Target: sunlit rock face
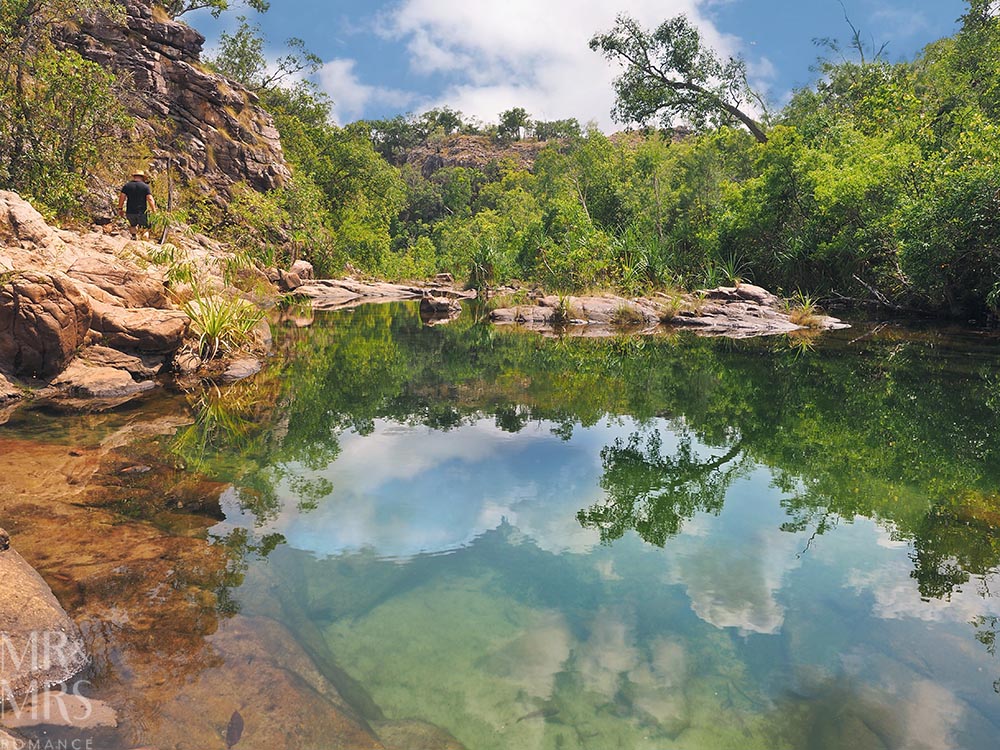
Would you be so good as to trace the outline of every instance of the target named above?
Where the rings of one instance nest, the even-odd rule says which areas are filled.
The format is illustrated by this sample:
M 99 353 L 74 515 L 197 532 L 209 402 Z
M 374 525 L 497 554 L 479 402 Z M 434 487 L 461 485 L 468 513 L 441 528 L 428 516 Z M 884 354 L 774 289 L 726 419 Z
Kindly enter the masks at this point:
M 207 193 L 226 195 L 234 183 L 244 181 L 261 191 L 280 186 L 290 175 L 271 116 L 259 107 L 256 95 L 224 77 L 208 71 L 199 61 L 205 37 L 184 23 L 175 22 L 149 0 L 124 0 L 125 22 L 113 21 L 102 15 L 83 16 L 78 26 L 60 31 L 60 44 L 76 50 L 85 58 L 131 77 L 135 96 L 128 98 L 132 113 L 138 120 L 139 134 L 156 144 L 154 174 L 165 168 L 168 156 L 188 184 Z

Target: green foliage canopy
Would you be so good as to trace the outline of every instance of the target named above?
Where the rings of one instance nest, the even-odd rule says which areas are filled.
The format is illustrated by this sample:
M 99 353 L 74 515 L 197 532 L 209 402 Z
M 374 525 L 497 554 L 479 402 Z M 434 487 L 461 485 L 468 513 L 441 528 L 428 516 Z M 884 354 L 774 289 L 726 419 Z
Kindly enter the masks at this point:
M 733 58 L 723 61 L 704 41 L 696 26 L 683 14 L 663 22 L 654 32 L 645 31 L 633 18 L 623 14 L 618 16 L 611 32 L 595 35 L 590 41 L 590 47 L 624 66 L 625 70 L 615 81 L 616 105 L 612 115 L 621 123 L 645 123 L 660 112 L 663 126 L 670 128 L 675 117 L 681 117 L 697 127 L 737 122 L 746 127 L 759 142 L 766 142 L 766 136 L 761 126 L 745 109 L 755 103 L 763 107 L 763 102 L 752 90 L 747 82 L 746 65 L 742 59 Z
M 102 12 L 117 18 L 121 9 L 106 0 L 92 0 L 82 4 L 51 0 L 0 0 L 0 185 L 14 189 L 57 213 L 68 214 L 76 210 L 86 190 L 87 178 L 103 165 L 115 165 L 130 137 L 132 122 L 125 108 L 123 82 L 97 64 L 85 60 L 75 51 L 58 49 L 51 40 L 54 28 L 75 18 L 81 12 Z

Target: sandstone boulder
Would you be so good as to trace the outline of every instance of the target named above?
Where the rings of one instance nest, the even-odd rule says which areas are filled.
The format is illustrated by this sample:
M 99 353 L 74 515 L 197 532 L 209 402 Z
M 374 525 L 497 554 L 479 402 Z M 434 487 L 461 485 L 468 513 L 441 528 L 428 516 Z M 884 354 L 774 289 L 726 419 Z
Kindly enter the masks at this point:
M 706 298 L 712 300 L 720 300 L 728 302 L 748 302 L 762 306 L 778 306 L 779 300 L 776 295 L 761 287 L 749 284 L 741 284 L 735 287 L 720 287 L 704 292 Z
M 562 325 L 585 325 L 615 326 L 656 325 L 659 320 L 659 312 L 645 301 L 639 302 L 618 297 L 606 296 L 561 297 L 550 295 L 541 298 L 533 305 L 523 305 L 512 308 L 503 308 L 492 311 L 491 318 L 496 323 L 520 323 L 532 327 L 548 327 Z
M 127 309 L 95 302 L 92 328 L 101 334 L 105 343 L 113 348 L 149 353 L 172 354 L 181 347 L 190 322 L 186 314 L 181 311 L 145 308 Z
M 80 633 L 38 573 L 12 547 L 0 552 L 0 624 L 0 636 L 6 658 L 0 661 L 0 700 L 19 699 L 24 696 L 64 682 L 74 676 L 86 665 L 88 660 Z
M 461 303 L 454 299 L 428 294 L 421 298 L 420 305 L 421 312 L 447 315 L 453 311 L 461 309 Z
M 261 370 L 262 364 L 258 359 L 251 357 L 242 357 L 232 361 L 223 373 L 221 377 L 222 381 L 228 383 L 234 382 L 245 379 L 257 374 Z
M 158 273 L 143 271 L 132 264 L 117 260 L 110 256 L 101 257 L 92 255 L 77 258 L 65 273 L 78 282 L 96 287 L 120 302 L 122 306 L 132 308 L 163 308 L 167 305 L 166 290 L 162 276 Z
M 0 405 L 19 399 L 22 395 L 21 391 L 7 380 L 4 375 L 0 372 Z
M 310 298 L 313 310 L 342 309 L 372 302 L 391 302 L 413 300 L 419 300 L 426 296 L 445 297 L 453 299 L 474 299 L 477 295 L 476 290 L 460 291 L 450 287 L 397 284 L 385 282 L 368 282 L 350 278 L 344 279 L 322 279 L 306 282 L 296 290 L 296 294 Z
M 702 335 L 742 338 L 789 333 L 802 329 L 803 325 L 793 322 L 777 296 L 760 287 L 743 284 L 736 287 L 723 287 L 671 298 L 664 294 L 661 299 L 628 299 L 610 295 L 598 297 L 559 297 L 552 295 L 541 297 L 535 303 L 495 309 L 489 315 L 496 324 L 518 324 L 528 329 L 550 334 L 554 332 L 576 336 L 609 336 L 622 329 L 638 329 L 642 333 L 651 333 L 669 328 L 687 327 Z M 809 324 L 814 330 L 831 330 L 848 326 L 833 317 L 818 315 Z
M 156 376 L 163 370 L 166 360 L 166 356 L 161 354 L 131 354 L 107 347 L 101 346 L 90 346 L 79 353 L 78 358 L 91 365 L 95 366 L 115 368 L 126 372 L 136 379 L 147 379 Z
M 0 244 L 25 243 L 38 247 L 45 247 L 59 242 L 54 231 L 45 221 L 39 212 L 17 194 L 9 191 L 0 191 Z
M 174 371 L 178 374 L 184 376 L 193 375 L 203 364 L 201 357 L 194 353 L 185 351 L 178 354 L 173 361 Z
M 293 291 L 302 286 L 302 280 L 297 273 L 289 271 L 279 271 L 279 288 L 285 291 Z
M 110 399 L 116 400 L 133 396 L 156 387 L 152 380 L 136 382 L 127 371 L 106 366 L 92 365 L 78 359 L 72 362 L 50 385 L 71 396 L 83 398 Z
M 48 376 L 61 371 L 72 358 L 77 348 L 84 343 L 94 315 L 90 302 L 71 279 L 63 274 L 38 271 L 25 271 L 9 274 L 6 279 L 0 279 L 0 367 L 14 373 L 32 376 Z
M 314 268 L 310 262 L 300 259 L 292 264 L 289 270 L 290 272 L 295 274 L 303 281 L 312 280 L 314 277 Z

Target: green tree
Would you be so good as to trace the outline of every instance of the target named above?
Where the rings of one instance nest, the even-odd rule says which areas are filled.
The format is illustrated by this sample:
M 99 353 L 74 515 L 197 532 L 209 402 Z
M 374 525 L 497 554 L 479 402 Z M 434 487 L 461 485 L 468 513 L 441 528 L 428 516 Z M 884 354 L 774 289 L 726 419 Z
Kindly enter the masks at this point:
M 162 6 L 171 17 L 175 18 L 186 13 L 207 8 L 214 17 L 218 17 L 230 8 L 230 0 L 163 0 Z M 268 12 L 269 8 L 268 0 L 244 0 L 247 6 L 260 13 Z
M 651 33 L 641 28 L 637 21 L 626 15 L 619 15 L 611 32 L 595 35 L 590 41 L 591 49 L 602 53 L 608 60 L 620 63 L 626 70 L 615 80 L 616 102 L 612 115 L 621 123 L 645 123 L 659 113 L 664 127 L 671 127 L 676 117 L 681 117 L 697 127 L 738 122 L 748 129 L 760 143 L 768 140 L 761 125 L 746 109 L 754 105 L 764 107 L 763 101 L 748 85 L 745 61 L 739 58 L 730 58 L 725 62 L 704 42 L 698 29 L 683 14 L 667 20 Z
M 125 98 L 119 81 L 109 72 L 72 51 L 58 49 L 51 38 L 55 27 L 76 18 L 81 11 L 106 13 L 117 19 L 121 11 L 103 0 L 95 0 L 81 4 L 50 0 L 1 0 L 0 5 L 0 185 L 23 192 L 62 214 L 75 210 L 86 191 L 86 178 L 102 164 L 114 163 L 129 140 L 132 122 L 122 103 Z
M 420 120 L 424 123 L 428 134 L 438 129 L 445 135 L 450 135 L 463 129 L 465 125 L 461 112 L 452 109 L 448 107 L 437 108 L 426 112 L 421 115 Z
M 519 140 L 522 138 L 524 130 L 528 127 L 530 120 L 530 116 L 524 108 L 520 107 L 515 107 L 501 113 L 498 130 L 498 135 L 502 141 Z
M 237 28 L 233 33 L 223 31 L 220 35 L 220 51 L 218 56 L 207 61 L 221 73 L 257 92 L 269 91 L 279 87 L 290 77 L 302 73 L 310 75 L 316 72 L 322 64 L 321 58 L 306 49 L 303 40 L 292 37 L 285 42 L 289 52 L 278 59 L 273 66 L 269 65 L 264 53 L 264 39 L 258 24 L 250 24 L 246 16 L 239 16 Z
M 536 139 L 541 141 L 559 139 L 568 139 L 579 138 L 582 134 L 582 129 L 577 119 L 573 118 L 550 121 L 536 121 L 531 124 L 532 133 Z

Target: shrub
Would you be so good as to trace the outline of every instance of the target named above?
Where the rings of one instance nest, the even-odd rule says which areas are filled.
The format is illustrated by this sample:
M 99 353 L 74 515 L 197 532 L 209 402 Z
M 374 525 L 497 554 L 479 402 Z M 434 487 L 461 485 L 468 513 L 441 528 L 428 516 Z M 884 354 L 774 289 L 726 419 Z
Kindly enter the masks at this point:
M 785 303 L 789 319 L 792 323 L 807 328 L 817 327 L 820 321 L 820 311 L 817 301 L 811 296 L 798 290 L 791 299 Z
M 204 295 L 195 289 L 195 296 L 184 305 L 184 310 L 191 320 L 193 332 L 199 337 L 198 346 L 199 355 L 206 359 L 212 359 L 223 353 L 237 350 L 249 346 L 253 341 L 253 331 L 263 318 L 263 311 L 247 301 L 237 297 L 230 297 L 219 295 Z
M 640 325 L 645 322 L 645 317 L 639 309 L 627 302 L 623 302 L 617 306 L 612 315 L 611 321 L 613 325 L 624 327 Z
M 903 238 L 900 264 L 915 292 L 932 306 L 955 315 L 978 315 L 989 309 L 996 315 L 1000 291 L 1000 165 L 971 165 L 945 174 L 936 186 L 910 208 L 901 224 Z

